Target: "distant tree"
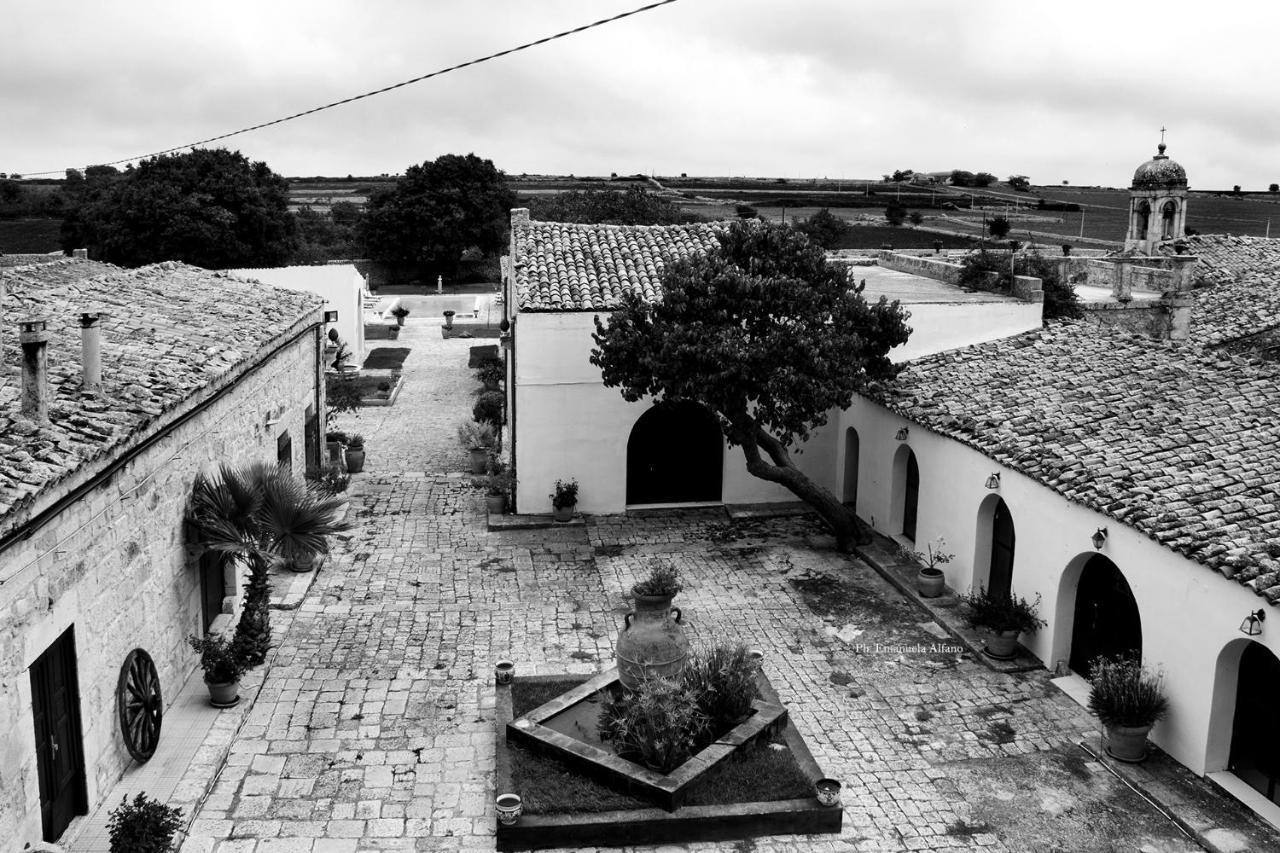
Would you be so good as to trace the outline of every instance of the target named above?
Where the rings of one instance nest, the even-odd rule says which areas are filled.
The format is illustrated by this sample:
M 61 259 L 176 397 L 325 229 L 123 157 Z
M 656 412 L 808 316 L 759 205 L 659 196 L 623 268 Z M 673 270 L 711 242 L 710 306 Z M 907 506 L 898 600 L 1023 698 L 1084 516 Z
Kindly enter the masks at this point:
M 908 219 L 912 225 L 920 226 L 923 221 L 923 216 L 919 211 L 913 210 L 908 214 Z
M 671 202 L 653 194 L 641 186 L 632 185 L 624 190 L 590 189 L 538 196 L 531 200 L 530 207 L 533 218 L 546 221 L 632 225 L 670 224 L 697 221 L 701 218 L 683 210 Z
M 1031 188 L 1030 182 L 1028 176 L 1022 175 L 1012 175 L 1007 178 L 1007 182 L 1012 190 L 1023 192 L 1029 192 Z
M 286 181 L 262 162 L 251 162 L 239 153 L 223 149 L 198 149 L 188 153 L 150 158 L 119 175 L 110 166 L 86 169 L 83 195 L 64 221 L 63 249 L 87 247 L 91 257 L 129 267 L 173 259 L 210 269 L 277 266 L 288 261 L 297 247 L 296 224 L 289 212 Z
M 1233 194 L 1237 194 L 1237 195 L 1241 193 L 1241 185 L 1234 185 L 1232 190 Z
M 874 381 L 890 379 L 898 372 L 887 353 L 908 339 L 907 315 L 897 302 L 867 303 L 846 270 L 827 263 L 824 252 L 788 225 L 735 222 L 716 237 L 720 245 L 712 252 L 669 264 L 663 274 L 662 299 L 654 303 L 629 292 L 607 322 L 597 317 L 591 363 L 599 367 L 606 387 L 620 388 L 624 400 L 692 401 L 716 414 L 729 445 L 742 447 L 748 473 L 781 485 L 812 506 L 831 527 L 842 551 L 870 539 L 870 532 L 839 499 L 798 469 L 789 451 L 825 423 L 830 412 L 849 407 L 853 394 Z
M 891 181 L 898 182 L 909 181 L 915 174 L 914 170 L 908 169 L 904 170 L 896 170 L 891 177 Z
M 979 172 L 974 175 L 973 180 L 973 185 L 976 187 L 985 187 L 989 186 L 996 181 L 995 176 L 989 173 L 983 172 Z
M 297 249 L 289 261 L 300 264 L 322 264 L 330 260 L 349 259 L 359 255 L 355 233 L 355 227 L 359 214 L 358 208 L 349 202 L 341 202 L 356 209 L 356 219 L 349 219 L 344 211 L 342 223 L 337 220 L 332 209 L 327 213 L 317 210 L 308 205 L 302 206 L 294 215 L 296 219 L 299 239 Z
M 355 203 L 347 201 L 341 201 L 332 204 L 329 212 L 331 220 L 337 225 L 350 226 L 355 226 L 362 214 L 360 207 Z
M 951 181 L 954 186 L 968 187 L 973 186 L 974 182 L 975 176 L 972 172 L 961 170 L 952 170 L 950 177 Z
M 848 232 L 851 227 L 846 221 L 832 214 L 828 208 L 822 208 L 810 217 L 797 223 L 793 227 L 805 235 L 813 242 L 825 249 L 831 249 L 838 248 L 843 238 Z
M 996 216 L 989 222 L 988 229 L 991 236 L 998 239 L 1002 239 L 1008 235 L 1011 229 L 1011 224 L 1008 219 L 1002 216 Z
M 495 253 L 505 244 L 510 210 L 516 203 L 515 195 L 508 186 L 505 175 L 489 160 L 470 154 L 464 156 L 449 154 L 408 168 L 392 187 L 373 194 L 356 231 L 370 258 L 396 266 L 454 274 L 465 250 L 474 246 L 487 255 Z
M 740 204 L 735 207 L 736 214 L 739 218 L 746 219 L 753 219 L 758 217 L 758 211 L 753 206 L 745 204 Z
M 900 226 L 905 222 L 907 214 L 906 208 L 900 204 L 896 203 L 890 203 L 885 210 L 885 219 L 893 226 Z
M 1280 192 L 1280 184 L 1276 183 L 1271 183 L 1269 186 L 1268 191 L 1272 193 Z

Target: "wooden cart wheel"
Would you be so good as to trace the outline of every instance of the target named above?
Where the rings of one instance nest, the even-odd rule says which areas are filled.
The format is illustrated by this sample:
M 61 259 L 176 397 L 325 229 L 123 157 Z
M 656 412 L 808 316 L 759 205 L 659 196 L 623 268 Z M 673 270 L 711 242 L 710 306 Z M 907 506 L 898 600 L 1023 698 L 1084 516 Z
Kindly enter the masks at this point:
M 145 762 L 153 756 L 159 740 L 163 713 L 163 702 L 158 674 L 153 660 L 145 650 L 138 647 L 129 653 L 120 671 L 117 687 L 117 703 L 120 724 L 126 747 L 130 755 L 139 762 Z

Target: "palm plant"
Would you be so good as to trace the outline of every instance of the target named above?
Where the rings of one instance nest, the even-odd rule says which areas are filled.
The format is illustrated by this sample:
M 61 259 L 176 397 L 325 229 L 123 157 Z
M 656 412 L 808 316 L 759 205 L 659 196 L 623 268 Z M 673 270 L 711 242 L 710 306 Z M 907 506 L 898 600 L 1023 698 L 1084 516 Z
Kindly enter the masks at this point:
M 242 561 L 249 567 L 250 576 L 232 644 L 238 657 L 248 667 L 261 665 L 270 646 L 269 601 L 270 592 L 269 569 L 273 563 L 298 559 L 329 552 L 328 536 L 351 527 L 339 515 L 344 500 L 330 495 L 318 487 L 292 476 L 286 468 L 265 463 L 252 463 L 244 466 L 222 465 L 215 476 L 199 475 L 194 485 L 190 514 L 204 546 Z

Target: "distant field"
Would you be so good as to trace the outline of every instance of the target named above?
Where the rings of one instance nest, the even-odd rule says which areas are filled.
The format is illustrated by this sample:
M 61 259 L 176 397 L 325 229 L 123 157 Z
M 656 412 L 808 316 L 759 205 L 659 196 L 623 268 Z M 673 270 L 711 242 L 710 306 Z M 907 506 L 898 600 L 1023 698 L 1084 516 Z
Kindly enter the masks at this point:
M 60 235 L 61 219 L 15 219 L 13 220 L 0 220 L 0 252 L 13 254 L 32 253 L 47 253 L 61 250 Z

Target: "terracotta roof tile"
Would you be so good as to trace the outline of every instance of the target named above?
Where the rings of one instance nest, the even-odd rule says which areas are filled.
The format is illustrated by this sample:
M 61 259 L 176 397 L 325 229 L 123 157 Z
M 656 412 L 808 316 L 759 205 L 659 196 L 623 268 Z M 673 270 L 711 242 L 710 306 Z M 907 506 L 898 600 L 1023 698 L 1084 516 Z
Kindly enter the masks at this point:
M 1213 346 L 1280 326 L 1280 240 L 1226 235 L 1194 235 L 1186 240 L 1189 252 L 1200 258 L 1196 275 L 1201 286 L 1194 291 L 1195 301 L 1192 316 L 1192 335 L 1198 342 Z
M 0 279 L 7 292 L 2 306 L 4 383 L 0 383 L 0 459 L 0 529 L 21 523 L 20 510 L 42 491 L 91 461 L 108 455 L 142 433 L 159 416 L 178 407 L 196 392 L 234 372 L 324 302 L 318 296 L 235 280 L 226 275 L 176 263 L 165 263 L 133 270 L 80 259 L 0 270 Z M 18 320 L 33 315 L 47 318 L 49 335 L 50 424 L 38 429 L 20 416 L 20 348 L 16 332 Z M 102 311 L 102 392 L 98 395 L 81 394 L 80 330 L 77 315 L 82 310 Z
M 894 384 L 879 388 L 872 396 L 901 415 L 972 447 L 1075 501 L 1135 528 L 1168 547 L 1251 588 L 1271 602 L 1280 599 L 1280 427 L 1280 367 L 1194 346 L 1154 340 L 1111 327 L 1065 323 L 1010 338 L 930 356 L 908 364 Z
M 712 223 L 657 226 L 630 226 L 533 222 L 515 224 L 515 250 L 512 260 L 520 311 L 579 311 L 608 310 L 619 306 L 622 294 L 630 291 L 653 301 L 661 297 L 661 275 L 668 260 L 711 250 L 716 246 L 715 233 L 721 226 Z

